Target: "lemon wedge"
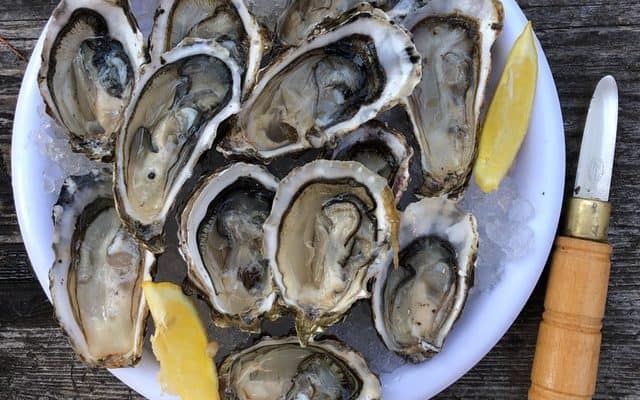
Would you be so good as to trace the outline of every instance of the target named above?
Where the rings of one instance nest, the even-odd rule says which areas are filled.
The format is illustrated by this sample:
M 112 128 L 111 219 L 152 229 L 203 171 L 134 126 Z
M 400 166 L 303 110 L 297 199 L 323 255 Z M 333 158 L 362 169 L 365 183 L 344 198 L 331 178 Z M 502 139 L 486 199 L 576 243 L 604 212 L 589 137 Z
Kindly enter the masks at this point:
M 160 363 L 160 372 L 158 377 L 163 389 L 167 393 L 179 396 L 183 400 L 219 400 L 217 371 L 212 358 L 209 353 L 212 346 L 208 343 L 206 332 L 193 303 L 182 291 L 179 286 L 171 283 L 162 283 L 144 282 L 142 286 L 145 297 L 149 306 L 155 327 L 155 332 L 151 339 L 153 352 Z
M 538 57 L 531 22 L 529 22 L 516 41 L 509 55 L 490 106 L 480 135 L 478 156 L 474 167 L 475 179 L 481 190 L 488 192 L 496 190 L 505 176 L 513 162 L 528 130 L 536 87 L 538 71 Z

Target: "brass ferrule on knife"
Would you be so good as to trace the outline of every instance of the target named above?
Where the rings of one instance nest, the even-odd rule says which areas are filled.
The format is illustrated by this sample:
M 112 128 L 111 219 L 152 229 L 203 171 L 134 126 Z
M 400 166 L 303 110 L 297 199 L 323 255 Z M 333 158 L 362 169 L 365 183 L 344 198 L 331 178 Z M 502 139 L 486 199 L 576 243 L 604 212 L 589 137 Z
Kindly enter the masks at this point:
M 565 224 L 563 234 L 571 237 L 602 242 L 606 242 L 607 238 L 611 208 L 610 203 L 596 200 L 572 197 L 568 201 L 566 208 Z

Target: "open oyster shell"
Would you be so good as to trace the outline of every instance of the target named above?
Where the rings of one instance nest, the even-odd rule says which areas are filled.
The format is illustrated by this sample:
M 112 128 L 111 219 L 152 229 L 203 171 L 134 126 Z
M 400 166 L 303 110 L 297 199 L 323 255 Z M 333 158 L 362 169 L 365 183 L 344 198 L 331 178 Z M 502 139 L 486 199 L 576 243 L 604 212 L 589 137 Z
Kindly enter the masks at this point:
M 49 275 L 52 300 L 59 323 L 68 336 L 74 350 L 83 361 L 89 365 L 114 368 L 134 365 L 140 359 L 148 310 L 141 288 L 142 281 L 151 279 L 151 271 L 155 264 L 155 257 L 135 241 L 122 225 L 116 212 L 111 189 L 112 174 L 110 169 L 67 179 L 54 210 L 54 237 L 53 246 L 55 260 Z
M 357 162 L 318 160 L 297 168 L 281 181 L 273 205 L 271 213 L 264 225 L 265 251 L 283 302 L 296 313 L 296 330 L 302 344 L 306 344 L 315 332 L 340 320 L 356 300 L 368 297 L 367 281 L 375 273 L 379 263 L 396 243 L 398 216 L 394 203 L 394 197 L 385 179 L 375 174 Z
M 233 58 L 242 70 L 243 82 L 243 92 L 248 93 L 253 86 L 265 46 L 261 30 L 255 19 L 249 12 L 243 0 L 161 0 L 156 15 L 150 41 L 150 53 L 153 59 L 158 59 L 164 53 L 175 47 L 186 37 L 206 39 L 213 39 L 228 50 Z
M 239 110 L 240 94 L 240 70 L 227 51 L 214 41 L 187 38 L 181 44 L 147 66 L 126 113 L 126 121 L 118 138 L 116 147 L 115 194 L 119 214 L 130 230 L 154 252 L 161 252 L 164 247 L 164 226 L 166 217 L 183 185 L 190 176 L 200 155 L 213 144 L 220 123 Z
M 280 339 L 266 338 L 248 348 L 226 358 L 220 368 L 221 394 L 225 400 L 261 400 L 332 399 L 379 400 L 383 397 L 379 379 L 371 372 L 362 356 L 338 341 L 329 339 L 311 343 L 305 347 L 300 347 L 295 337 Z
M 393 192 L 397 203 L 405 192 L 410 180 L 409 164 L 413 156 L 413 150 L 401 133 L 379 121 L 370 121 L 349 134 L 338 139 L 335 147 L 331 150 L 328 158 L 333 160 L 354 161 L 359 162 L 372 171 L 385 178 Z
M 268 160 L 277 156 L 314 147 L 318 148 L 374 118 L 379 112 L 391 107 L 410 94 L 420 78 L 421 70 L 420 59 L 410 38 L 402 28 L 393 24 L 381 10 L 371 9 L 355 13 L 346 20 L 300 46 L 284 53 L 269 67 L 262 72 L 258 83 L 237 117 L 233 128 L 217 148 L 226 155 L 241 155 Z
M 139 66 L 145 62 L 145 50 L 144 41 L 126 1 L 72 0 L 63 0 L 55 9 L 46 30 L 42 53 L 42 62 L 38 77 L 39 87 L 49 115 L 68 132 L 73 151 L 85 153 L 89 158 L 111 162 L 115 137 L 122 124 L 124 112 L 136 85 Z
M 361 6 L 364 0 L 298 0 L 291 2 L 285 12 L 279 19 L 277 25 L 277 37 L 283 44 L 293 46 L 299 46 L 309 37 L 317 35 L 323 25 L 331 24 L 333 20 L 339 19 L 353 9 Z M 364 2 L 386 11 L 392 9 L 400 0 L 371 0 Z
M 188 266 L 188 277 L 206 297 L 215 311 L 214 320 L 219 326 L 235 326 L 245 330 L 260 331 L 260 316 L 271 313 L 276 297 L 272 282 L 272 275 L 268 262 L 263 254 L 263 224 L 269 215 L 278 182 L 264 167 L 237 162 L 230 167 L 205 179 L 190 199 L 183 211 L 180 222 L 180 250 Z
M 475 159 L 480 119 L 491 63 L 491 49 L 502 27 L 503 11 L 501 3 L 497 0 L 431 0 L 426 5 L 407 17 L 402 23 L 412 34 L 418 51 L 421 55 L 424 77 L 407 100 L 409 114 L 413 124 L 416 138 L 420 146 L 424 184 L 420 190 L 423 195 L 457 197 L 466 185 Z
M 469 290 L 473 283 L 474 269 L 478 246 L 478 236 L 475 217 L 461 211 L 453 201 L 442 198 L 427 198 L 408 206 L 401 218 L 399 267 L 394 267 L 390 259 L 373 286 L 372 306 L 376 328 L 387 347 L 391 350 L 407 357 L 414 362 L 422 361 L 431 353 L 439 351 L 446 337 L 461 313 Z

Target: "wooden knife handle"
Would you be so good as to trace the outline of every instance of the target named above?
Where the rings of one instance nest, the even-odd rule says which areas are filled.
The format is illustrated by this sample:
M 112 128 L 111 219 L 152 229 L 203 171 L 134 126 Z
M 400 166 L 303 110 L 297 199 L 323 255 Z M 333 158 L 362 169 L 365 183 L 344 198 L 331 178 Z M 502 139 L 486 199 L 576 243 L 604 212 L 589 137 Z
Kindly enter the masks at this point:
M 531 378 L 532 382 L 528 396 L 529 400 L 558 400 L 591 399 L 595 390 L 601 339 L 602 321 L 604 314 L 610 269 L 611 246 L 605 243 L 567 237 L 558 237 L 551 260 L 551 267 L 545 301 L 543 319 L 540 325 Z

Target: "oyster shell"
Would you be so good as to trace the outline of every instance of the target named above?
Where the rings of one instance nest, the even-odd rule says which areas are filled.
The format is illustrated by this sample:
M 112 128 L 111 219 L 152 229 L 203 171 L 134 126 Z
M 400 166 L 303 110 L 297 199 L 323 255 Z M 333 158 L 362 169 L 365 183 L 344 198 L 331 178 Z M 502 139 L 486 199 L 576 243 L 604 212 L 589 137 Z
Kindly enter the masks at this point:
M 407 101 L 409 114 L 413 124 L 416 137 L 421 149 L 424 184 L 420 190 L 422 194 L 430 196 L 448 195 L 455 198 L 464 190 L 476 155 L 477 137 L 488 78 L 491 66 L 491 48 L 502 27 L 503 11 L 501 3 L 497 0 L 430 0 L 427 5 L 405 19 L 403 23 L 411 32 L 422 59 L 425 79 L 421 81 Z
M 357 13 L 325 33 L 310 40 L 303 45 L 285 53 L 261 74 L 258 84 L 244 105 L 231 132 L 223 140 L 217 148 L 226 155 L 243 155 L 267 160 L 277 156 L 314 147 L 321 147 L 376 116 L 378 112 L 391 107 L 410 94 L 420 78 L 421 69 L 418 56 L 409 37 L 403 29 L 393 24 L 382 11 L 373 9 Z
M 144 333 L 148 310 L 141 288 L 142 280 L 151 280 L 151 271 L 155 264 L 154 256 L 137 243 L 122 225 L 116 212 L 112 196 L 112 175 L 110 169 L 67 179 L 54 210 L 54 235 L 53 246 L 55 260 L 49 275 L 52 300 L 59 323 L 68 336 L 74 350 L 84 362 L 92 366 L 115 368 L 135 365 L 141 356 Z
M 150 53 L 153 59 L 158 59 L 164 53 L 175 47 L 186 37 L 206 39 L 214 39 L 229 51 L 234 60 L 241 68 L 243 72 L 243 93 L 249 92 L 253 86 L 260 63 L 265 45 L 260 28 L 242 0 L 161 0 L 156 15 L 150 41 Z
M 349 134 L 338 139 L 336 146 L 332 151 L 329 158 L 333 160 L 355 161 L 359 162 L 372 171 L 386 179 L 395 196 L 397 203 L 405 192 L 410 180 L 409 165 L 413 154 L 413 150 L 406 141 L 403 134 L 379 121 L 370 121 Z
M 187 38 L 177 47 L 147 66 L 126 113 L 126 121 L 118 138 L 116 150 L 115 191 L 118 212 L 130 230 L 154 252 L 161 252 L 164 247 L 164 224 L 168 213 L 185 181 L 189 178 L 200 155 L 212 146 L 220 123 L 238 111 L 240 98 L 240 74 L 238 66 L 231 58 L 228 51 L 213 41 Z
M 283 44 L 293 46 L 298 46 L 311 36 L 316 35 L 321 26 L 331 24 L 333 20 L 338 19 L 363 3 L 363 0 L 296 0 L 291 3 L 284 13 L 279 19 L 277 25 L 277 37 Z M 371 0 L 365 2 L 383 10 L 391 10 L 400 0 Z
M 263 167 L 237 162 L 230 167 L 205 179 L 190 199 L 182 213 L 180 224 L 180 251 L 188 265 L 188 278 L 203 292 L 215 311 L 214 320 L 220 326 L 236 326 L 245 330 L 260 331 L 260 316 L 271 312 L 276 296 L 272 282 L 272 274 L 267 261 L 263 254 L 263 233 L 262 226 L 269 214 L 278 184 L 277 180 Z
M 226 358 L 220 368 L 221 393 L 224 399 L 233 400 L 265 400 L 328 399 L 378 400 L 382 398 L 382 391 L 380 381 L 370 370 L 361 355 L 336 340 L 324 340 L 310 343 L 307 347 L 300 347 L 295 337 L 280 339 L 266 338 L 248 348 Z
M 387 347 L 391 350 L 407 357 L 414 362 L 422 361 L 431 353 L 439 351 L 446 337 L 461 313 L 473 280 L 474 269 L 478 246 L 478 236 L 475 217 L 461 211 L 453 201 L 442 198 L 425 198 L 419 202 L 409 205 L 401 217 L 399 267 L 395 268 L 389 260 L 373 286 L 372 306 L 376 328 Z
M 297 168 L 281 181 L 273 205 L 271 213 L 264 225 L 265 251 L 283 302 L 296 313 L 296 330 L 302 344 L 306 344 L 314 333 L 342 318 L 355 301 L 369 296 L 367 289 L 367 280 L 375 274 L 377 265 L 396 242 L 398 215 L 395 208 L 393 195 L 385 179 L 375 174 L 357 162 L 318 160 Z
M 139 66 L 145 62 L 145 48 L 143 38 L 129 9 L 128 1 L 64 0 L 56 7 L 47 26 L 41 57 L 42 61 L 38 77 L 39 86 L 48 114 L 67 130 L 73 151 L 85 153 L 89 158 L 111 161 L 116 134 L 122 125 L 124 112 L 136 84 Z

